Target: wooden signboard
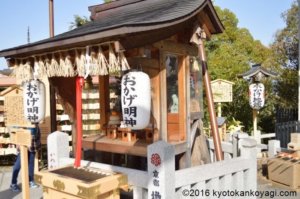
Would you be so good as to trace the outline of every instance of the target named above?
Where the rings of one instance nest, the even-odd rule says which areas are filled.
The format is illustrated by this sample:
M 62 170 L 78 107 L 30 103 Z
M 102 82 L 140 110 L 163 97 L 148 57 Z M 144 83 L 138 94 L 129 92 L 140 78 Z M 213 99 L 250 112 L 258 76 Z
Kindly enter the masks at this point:
M 28 121 L 27 121 L 24 115 L 23 96 L 23 90 L 18 86 L 12 86 L 1 92 L 1 94 L 4 98 L 5 123 L 6 128 L 7 127 L 35 127 Z M 39 126 L 41 133 L 41 140 L 42 144 L 46 144 L 47 142 L 47 137 L 51 130 L 50 129 L 50 112 L 49 95 L 49 91 L 46 89 L 46 112 L 44 120 L 40 122 Z M 46 88 L 49 86 L 49 82 L 45 80 L 42 81 L 45 83 Z
M 215 103 L 224 102 L 232 102 L 232 85 L 235 83 L 226 80 L 218 79 L 213 81 L 212 80 L 211 84 L 213 95 L 213 99 Z
M 10 88 L 9 88 L 8 92 L 4 94 L 5 100 L 4 99 L 5 119 L 5 125 L 7 126 L 26 127 L 33 127 L 33 126 L 30 122 L 26 120 L 24 116 L 23 97 L 23 90 L 17 87 L 12 87 Z

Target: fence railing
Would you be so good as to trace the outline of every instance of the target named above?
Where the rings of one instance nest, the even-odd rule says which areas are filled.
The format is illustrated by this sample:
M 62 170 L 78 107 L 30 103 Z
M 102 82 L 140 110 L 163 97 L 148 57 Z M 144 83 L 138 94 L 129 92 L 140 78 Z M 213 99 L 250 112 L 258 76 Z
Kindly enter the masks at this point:
M 224 160 L 231 159 L 235 156 L 233 155 L 235 150 L 233 144 L 230 142 L 223 142 L 222 140 L 221 144 L 223 152 Z M 211 160 L 213 163 L 215 160 L 215 149 L 214 144 L 212 139 L 210 139 L 212 138 L 208 139 L 208 146 L 210 154 Z
M 224 192 L 232 190 L 249 191 L 256 190 L 256 149 L 256 143 L 253 139 L 245 138 L 241 144 L 241 156 L 237 158 L 233 158 L 209 164 L 192 167 L 175 171 L 175 151 L 173 146 L 163 141 L 159 141 L 148 146 L 148 152 L 147 156 L 148 166 L 148 171 L 143 171 L 126 168 L 88 161 L 81 161 L 81 165 L 84 167 L 91 167 L 103 169 L 111 171 L 125 173 L 128 177 L 128 184 L 132 187 L 134 199 L 149 198 L 190 198 L 189 196 L 204 198 L 212 196 L 213 191 L 224 191 Z M 59 158 L 59 164 L 61 166 L 74 163 L 74 159 L 70 158 Z M 232 150 L 225 147 L 226 153 L 232 154 Z
M 176 180 L 175 187 L 177 188 L 176 193 L 177 198 L 185 198 L 186 190 L 199 190 L 199 193 L 193 193 L 196 194 L 201 194 L 199 195 L 193 195 L 202 198 L 209 198 L 213 196 L 213 192 L 217 192 L 221 194 L 225 194 L 233 190 L 242 191 L 255 191 L 257 186 L 256 177 L 256 170 L 257 166 L 256 162 L 255 147 L 256 143 L 253 139 L 248 139 L 243 142 L 241 149 L 241 156 L 237 158 L 228 159 L 226 160 L 204 165 L 180 170 L 176 172 L 175 176 Z

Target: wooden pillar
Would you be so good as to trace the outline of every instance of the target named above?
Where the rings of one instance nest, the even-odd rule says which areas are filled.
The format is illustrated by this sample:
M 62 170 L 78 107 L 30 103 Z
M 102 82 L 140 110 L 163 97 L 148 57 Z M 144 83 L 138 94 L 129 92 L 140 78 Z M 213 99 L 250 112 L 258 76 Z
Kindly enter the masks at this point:
M 168 142 L 167 125 L 167 111 L 168 113 L 167 106 L 167 78 L 165 62 L 164 57 L 165 59 L 165 55 L 160 49 L 160 71 L 159 75 L 160 81 L 160 104 L 160 124 L 159 128 L 160 134 L 160 140 L 162 140 L 166 142 Z
M 204 81 L 206 95 L 209 114 L 210 116 L 210 122 L 211 126 L 214 145 L 215 149 L 216 159 L 218 161 L 223 160 L 223 154 L 221 144 L 220 135 L 219 135 L 217 122 L 212 92 L 211 85 L 210 77 L 208 73 L 207 61 L 206 58 L 204 46 L 202 39 L 204 39 L 205 35 L 204 30 L 203 32 L 199 26 L 195 30 L 193 37 L 191 38 L 191 42 L 197 44 L 198 46 L 199 56 L 201 60 L 202 68 L 203 81 Z
M 76 147 L 75 161 L 74 166 L 76 167 L 80 167 L 80 164 L 82 151 L 82 87 L 84 82 L 83 77 L 77 77 L 76 82 L 76 120 L 77 124 L 76 129 L 77 129 L 76 134 L 77 134 Z
M 101 127 L 102 129 L 104 125 L 108 123 L 109 119 L 109 115 L 110 107 L 109 102 L 110 98 L 109 93 L 109 75 L 104 75 L 106 76 L 99 76 L 99 89 L 100 97 L 99 101 L 100 105 L 100 116 L 101 114 L 100 121 Z

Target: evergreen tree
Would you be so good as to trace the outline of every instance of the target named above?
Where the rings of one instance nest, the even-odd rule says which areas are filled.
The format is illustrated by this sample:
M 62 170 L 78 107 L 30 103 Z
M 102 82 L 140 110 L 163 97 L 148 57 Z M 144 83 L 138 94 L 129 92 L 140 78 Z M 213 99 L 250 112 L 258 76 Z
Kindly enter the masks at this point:
M 246 132 L 251 132 L 253 124 L 252 115 L 252 110 L 249 104 L 248 88 L 249 84 L 246 80 L 239 78 L 238 75 L 250 70 L 252 64 L 259 63 L 268 68 L 270 61 L 268 61 L 271 54 L 270 49 L 265 46 L 259 41 L 254 39 L 247 28 L 238 28 L 238 20 L 234 13 L 227 9 L 223 10 L 216 6 L 216 10 L 225 28 L 224 33 L 212 37 L 210 41 L 206 43 L 206 48 L 207 50 L 209 71 L 212 79 L 223 79 L 231 81 L 235 83 L 233 86 L 233 102 L 229 103 L 222 103 L 222 115 L 226 117 L 229 120 L 235 119 L 241 121 L 244 126 Z M 261 110 L 262 119 L 270 121 L 274 118 L 273 101 L 268 98 L 266 101 L 266 107 Z M 271 92 L 271 84 L 266 84 L 266 89 Z M 272 124 L 268 124 L 268 126 L 272 126 Z
M 277 100 L 279 104 L 282 108 L 296 108 L 298 103 L 298 66 L 299 68 L 298 59 L 298 44 L 299 40 L 298 35 L 298 4 L 294 1 L 290 9 L 283 13 L 282 16 L 285 22 L 285 27 L 281 30 L 277 31 L 274 42 L 271 46 L 272 52 L 271 60 L 277 67 L 277 71 L 281 74 L 277 80 L 275 90 L 277 94 Z

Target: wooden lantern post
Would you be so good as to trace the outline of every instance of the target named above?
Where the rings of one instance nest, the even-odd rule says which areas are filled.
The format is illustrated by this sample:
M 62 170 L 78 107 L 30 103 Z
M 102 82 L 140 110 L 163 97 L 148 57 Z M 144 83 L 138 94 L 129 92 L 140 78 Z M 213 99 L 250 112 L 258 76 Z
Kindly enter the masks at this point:
M 277 74 L 264 68 L 259 64 L 255 64 L 253 65 L 252 65 L 251 69 L 244 73 L 239 75 L 238 76 L 242 78 L 251 80 L 252 85 L 251 83 L 249 86 L 249 104 L 253 110 L 252 112 L 253 118 L 253 131 L 252 135 L 258 142 L 259 143 L 261 142 L 260 135 L 257 130 L 257 120 L 258 110 L 262 108 L 264 105 L 265 97 L 264 90 L 264 84 L 260 83 L 263 78 L 268 77 L 273 77 L 277 76 Z

